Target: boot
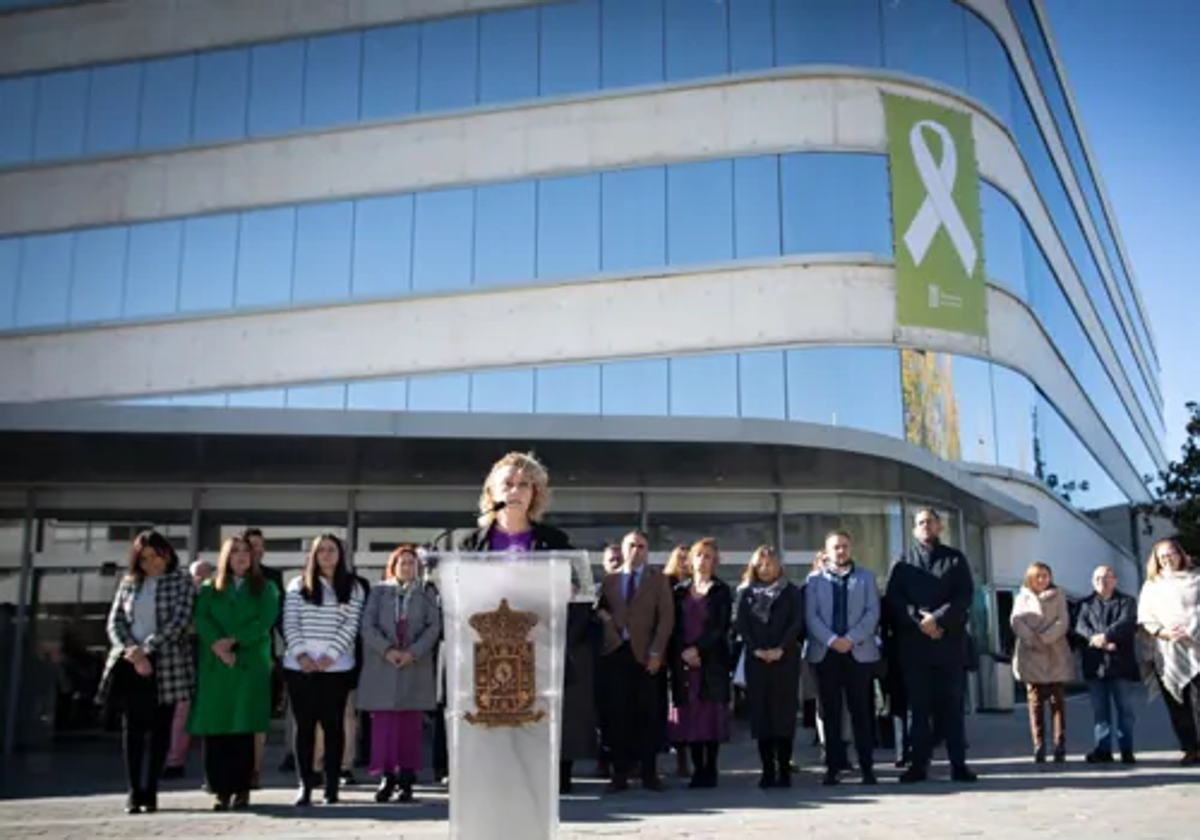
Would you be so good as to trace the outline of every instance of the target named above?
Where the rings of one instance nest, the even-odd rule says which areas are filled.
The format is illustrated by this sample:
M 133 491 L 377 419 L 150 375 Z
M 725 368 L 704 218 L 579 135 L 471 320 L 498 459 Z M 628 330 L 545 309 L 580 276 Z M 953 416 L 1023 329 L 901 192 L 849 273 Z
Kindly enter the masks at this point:
M 312 788 L 311 784 L 306 783 L 302 783 L 298 789 L 294 802 L 295 807 L 307 807 L 311 805 Z
M 774 741 L 775 757 L 777 765 L 777 786 L 781 788 L 791 788 L 793 767 L 792 757 L 793 751 L 793 743 L 791 739 L 785 738 L 779 738 Z
M 688 746 L 682 743 L 677 743 L 673 745 L 676 757 L 676 776 L 679 778 L 689 778 L 692 773 L 689 763 Z
M 718 759 L 720 747 L 719 742 L 715 741 L 710 741 L 705 743 L 704 787 L 709 788 L 716 788 L 718 785 Z
M 388 802 L 391 798 L 395 791 L 397 786 L 397 779 L 394 773 L 385 773 L 374 796 L 375 801 L 380 804 Z
M 400 794 L 397 799 L 397 802 L 406 804 L 414 801 L 413 785 L 416 779 L 416 774 L 411 771 L 402 771 L 399 777 Z
M 777 779 L 775 755 L 775 745 L 773 739 L 766 739 L 760 738 L 757 743 L 762 770 L 758 785 L 759 789 L 766 789 L 776 786 Z
M 692 771 L 690 780 L 688 784 L 688 788 L 699 788 L 706 787 L 705 762 L 705 752 L 703 743 L 696 742 L 688 745 L 691 756 Z

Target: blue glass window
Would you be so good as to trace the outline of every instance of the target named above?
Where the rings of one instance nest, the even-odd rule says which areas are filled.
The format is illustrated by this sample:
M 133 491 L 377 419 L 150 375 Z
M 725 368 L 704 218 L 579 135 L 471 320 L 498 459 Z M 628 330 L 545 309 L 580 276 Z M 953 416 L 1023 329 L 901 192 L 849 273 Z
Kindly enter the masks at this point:
M 0 242 L 0 329 L 11 329 L 14 325 L 15 310 L 20 278 L 22 242 L 18 238 L 2 238 Z
M 933 79 L 956 89 L 967 89 L 967 75 L 965 42 L 965 11 L 960 5 L 939 0 L 903 0 L 903 2 L 882 2 L 885 67 Z
M 893 252 L 886 158 L 875 155 L 810 153 L 785 155 L 781 160 L 781 171 L 783 202 L 783 247 L 785 253 L 864 253 L 891 256 Z
M 738 387 L 738 364 L 736 354 L 721 354 L 678 357 L 669 360 L 669 413 L 674 416 L 713 417 L 737 417 L 739 410 Z
M 402 411 L 407 407 L 407 381 L 403 379 L 394 380 L 379 380 L 355 382 L 349 384 L 347 394 L 347 407 L 352 410 L 369 410 Z
M 726 2 L 707 2 L 697 3 L 692 0 L 665 0 L 666 66 L 667 81 L 693 79 L 727 74 L 729 70 L 729 35 Z
M 354 207 L 353 202 L 346 201 L 303 206 L 298 208 L 296 220 L 296 257 L 292 295 L 292 302 L 303 303 L 344 300 L 350 296 L 351 284 L 352 244 L 354 224 Z
M 305 43 L 302 39 L 252 47 L 250 59 L 250 95 L 248 113 L 248 132 L 252 138 L 296 131 L 302 125 Z
M 601 231 L 601 179 L 598 174 L 541 180 L 537 186 L 537 271 L 539 279 L 550 280 L 588 276 L 600 271 Z
M 413 246 L 412 288 L 417 292 L 444 291 L 467 288 L 471 285 L 473 265 L 474 189 L 463 188 L 416 194 L 415 206 L 416 219 Z
M 787 417 L 787 397 L 784 352 L 777 350 L 764 351 L 746 351 L 738 354 L 739 370 L 739 415 L 744 418 L 783 420 Z
M 601 366 L 597 364 L 537 368 L 535 379 L 535 409 L 538 413 L 551 414 L 568 414 L 599 415 L 601 411 Z
M 738 159 L 734 161 L 734 199 L 735 255 L 739 259 L 765 258 L 781 255 L 781 233 L 779 159 L 776 155 Z
M 234 213 L 185 220 L 184 224 L 179 297 L 180 312 L 209 312 L 234 306 L 235 271 L 238 243 L 238 217 Z
M 424 111 L 470 108 L 477 102 L 478 19 L 471 17 L 460 17 L 424 23 L 421 28 L 419 91 L 419 109 Z
M 233 408 L 284 408 L 286 404 L 286 389 L 265 389 L 259 390 L 233 392 L 228 395 L 228 407 Z
M 470 410 L 474 412 L 487 413 L 532 413 L 534 404 L 534 373 L 532 369 L 520 370 L 489 371 L 472 374 L 471 379 Z
M 481 286 L 521 283 L 528 283 L 535 278 L 536 216 L 536 182 L 527 181 L 514 183 L 477 187 L 475 200 L 474 284 Z
M 22 327 L 61 325 L 68 320 L 68 306 L 74 237 L 69 232 L 56 234 L 27 236 L 24 241 L 21 263 L 21 275 L 16 304 L 15 326 Z
M 841 0 L 831 3 L 824 0 L 777 0 L 775 7 L 775 33 L 777 62 L 779 66 L 806 64 L 834 64 L 877 68 L 883 64 L 879 0 Z
M 992 381 L 989 363 L 972 357 L 954 356 L 951 363 L 951 395 L 956 404 L 961 457 L 966 462 L 994 465 L 997 459 Z
M 417 111 L 420 45 L 418 25 L 367 30 L 363 37 L 363 57 L 361 113 L 363 120 L 381 120 L 413 113 Z
M 320 128 L 348 124 L 357 121 L 359 114 L 363 38 L 360 33 L 352 32 L 313 38 L 308 41 L 303 84 L 303 122 L 305 126 Z
M 75 237 L 69 316 L 72 323 L 112 320 L 119 318 L 121 314 L 128 234 L 128 229 L 123 227 L 79 231 Z
M 766 70 L 776 66 L 774 43 L 774 13 L 772 0 L 726 0 L 728 8 L 731 70 L 736 73 Z
M 727 160 L 703 162 L 667 166 L 667 238 L 668 264 L 680 266 L 728 261 L 734 257 L 733 186 L 733 163 Z
M 346 405 L 346 398 L 347 386 L 342 384 L 294 387 L 286 389 L 285 404 L 287 408 L 325 410 L 343 410 Z
M 537 97 L 539 82 L 538 55 L 538 13 L 535 8 L 481 15 L 479 28 L 480 82 L 479 102 L 483 104 L 498 103 L 512 103 Z
M 295 242 L 296 212 L 295 208 L 279 208 L 246 212 L 241 215 L 239 235 L 235 298 L 237 306 L 265 306 L 286 304 L 291 296 Z
M 1015 206 L 1000 190 L 985 181 L 981 181 L 980 190 L 984 253 L 988 278 L 998 282 L 1023 301 L 1029 299 L 1026 277 L 1023 238 L 1023 220 Z
M 0 122 L 0 166 L 25 163 L 32 159 L 34 146 L 35 107 L 37 98 L 37 78 L 28 77 L 0 79 L 0 113 L 6 116 Z
M 967 91 L 990 108 L 1005 125 L 1011 125 L 1013 119 L 1012 92 L 1009 80 L 1015 75 L 1006 49 L 991 26 L 974 13 L 968 12 L 964 15 L 967 51 Z
M 787 351 L 788 419 L 859 429 L 903 439 L 903 418 L 900 379 L 899 352 L 892 348 L 854 347 L 822 347 Z
M 245 48 L 201 53 L 198 58 L 193 123 L 194 141 L 200 144 L 237 140 L 247 136 L 247 113 L 250 91 L 250 53 Z
M 602 373 L 601 388 L 603 415 L 650 416 L 664 416 L 668 414 L 668 362 L 664 360 L 635 360 L 605 363 L 601 365 Z
M 177 309 L 183 225 L 179 220 L 133 225 L 130 230 L 128 263 L 123 313 L 126 318 L 157 316 L 173 313 Z
M 136 148 L 143 67 L 141 63 L 125 63 L 94 68 L 91 72 L 85 150 L 86 154 L 113 154 L 131 151 Z
M 649 167 L 638 169 L 603 173 L 601 177 L 602 187 L 602 267 L 604 271 L 626 271 L 652 269 L 663 266 L 665 262 L 665 167 Z
M 612 88 L 661 83 L 664 79 L 663 0 L 602 0 L 601 24 L 602 40 L 601 66 L 603 87 Z
M 137 147 L 149 150 L 186 146 L 192 134 L 193 103 L 197 82 L 197 58 L 193 55 L 146 61 L 142 81 L 142 97 L 138 125 Z
M 85 69 L 46 74 L 38 77 L 38 88 L 34 146 L 35 158 L 40 161 L 77 157 L 83 154 L 89 84 L 89 74 Z
M 383 298 L 407 293 L 411 288 L 413 217 L 414 200 L 412 195 L 362 199 L 356 203 L 353 261 L 352 295 L 356 297 Z
M 541 29 L 540 45 L 539 89 L 541 97 L 558 96 L 593 91 L 600 88 L 600 0 L 578 0 L 578 2 L 542 6 L 539 10 Z
M 409 380 L 408 389 L 408 410 L 413 411 L 452 412 L 469 412 L 470 375 L 465 374 L 452 375 L 415 377 Z

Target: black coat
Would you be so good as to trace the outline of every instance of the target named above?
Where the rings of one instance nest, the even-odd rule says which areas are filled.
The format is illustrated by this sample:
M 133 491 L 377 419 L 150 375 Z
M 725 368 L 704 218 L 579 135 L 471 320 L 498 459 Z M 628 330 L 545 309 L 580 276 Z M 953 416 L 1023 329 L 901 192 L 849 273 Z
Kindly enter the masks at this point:
M 697 640 L 690 642 L 684 638 L 685 625 L 684 610 L 687 599 L 691 597 L 692 581 L 686 580 L 674 587 L 675 623 L 668 649 L 668 654 L 672 699 L 677 707 L 685 706 L 688 701 L 685 677 L 687 669 L 682 659 L 682 651 L 695 645 L 701 660 L 701 681 L 700 696 L 704 700 L 728 704 L 731 698 L 732 660 L 730 641 L 732 598 L 730 587 L 719 579 L 713 577 L 708 593 L 704 596 L 705 620 L 703 631 Z
M 766 623 L 754 615 L 751 604 L 753 600 L 750 586 L 739 590 L 737 613 L 738 632 L 744 643 L 745 657 L 746 705 L 749 714 L 752 736 L 756 739 L 779 738 L 793 739 L 798 715 L 801 668 L 800 654 L 805 632 L 805 614 L 802 589 L 789 581 L 772 603 Z M 754 651 L 781 648 L 785 653 L 779 661 L 769 664 L 757 658 Z
M 966 631 L 974 595 L 974 582 L 966 557 L 960 551 L 936 542 L 929 550 L 920 545 L 914 546 L 893 565 L 889 578 L 884 605 L 894 631 L 894 645 L 902 668 L 926 666 L 965 667 L 967 663 Z M 920 631 L 921 610 L 932 612 L 944 608 L 945 612 L 937 621 L 944 635 L 936 641 Z
M 558 550 L 569 550 L 573 548 L 567 534 L 559 529 L 540 523 L 533 523 L 532 527 L 533 535 L 533 551 Z M 462 551 L 475 552 L 489 550 L 492 532 L 495 524 L 477 529 L 464 537 L 459 543 L 458 548 Z
M 1141 680 L 1136 650 L 1137 616 L 1137 603 L 1135 598 L 1117 591 L 1107 601 L 1094 594 L 1083 600 L 1080 605 L 1074 630 L 1082 639 L 1082 665 L 1084 679 L 1106 679 Z M 1090 638 L 1102 633 L 1108 641 L 1116 645 L 1116 650 L 1111 652 L 1090 646 Z

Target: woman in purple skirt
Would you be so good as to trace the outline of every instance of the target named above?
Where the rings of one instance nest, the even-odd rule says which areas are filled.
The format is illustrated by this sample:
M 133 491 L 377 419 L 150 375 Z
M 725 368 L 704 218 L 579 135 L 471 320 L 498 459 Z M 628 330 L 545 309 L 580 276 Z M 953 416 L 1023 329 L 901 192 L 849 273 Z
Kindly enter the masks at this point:
M 388 802 L 399 788 L 399 802 L 413 801 L 413 785 L 422 763 L 422 729 L 423 713 L 436 707 L 436 677 L 430 662 L 440 635 L 441 616 L 439 607 L 419 579 L 419 563 L 415 548 L 407 545 L 396 549 L 388 559 L 383 584 L 371 588 L 364 611 L 361 631 L 364 650 L 364 659 L 357 697 L 359 710 L 371 712 L 371 736 L 370 773 L 382 777 L 375 798 L 378 803 Z
M 719 549 L 715 538 L 704 538 L 693 544 L 689 552 L 692 575 L 679 583 L 674 590 L 676 617 L 669 658 L 672 702 L 669 719 L 669 740 L 673 743 L 687 743 L 691 754 L 693 771 L 689 788 L 716 788 L 719 745 L 729 739 L 729 710 L 732 666 L 729 640 L 732 606 L 731 589 L 713 574 L 719 562 Z

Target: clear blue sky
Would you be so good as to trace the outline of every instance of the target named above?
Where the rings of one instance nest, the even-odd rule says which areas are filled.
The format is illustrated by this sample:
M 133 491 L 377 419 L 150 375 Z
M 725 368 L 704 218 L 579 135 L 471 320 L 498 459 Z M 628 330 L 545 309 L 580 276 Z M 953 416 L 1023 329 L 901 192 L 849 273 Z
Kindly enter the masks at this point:
M 1195 335 L 1200 296 L 1196 266 L 1200 265 L 1200 146 L 1200 0 L 1045 0 L 1058 46 L 1097 166 L 1117 216 L 1117 221 L 1150 318 L 1162 368 L 1162 386 L 1166 406 L 1167 458 L 1177 458 L 1186 420 L 1185 402 L 1200 401 L 1200 366 Z

